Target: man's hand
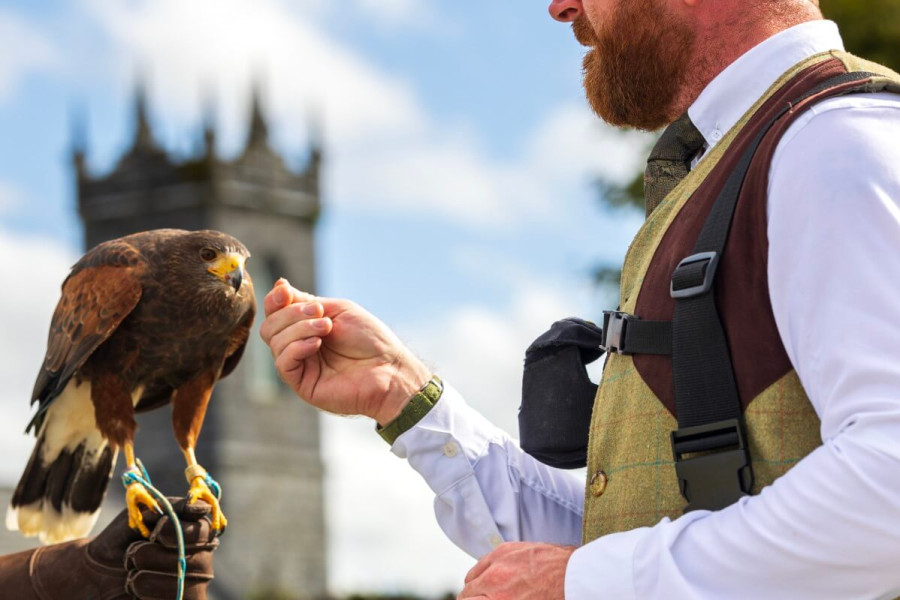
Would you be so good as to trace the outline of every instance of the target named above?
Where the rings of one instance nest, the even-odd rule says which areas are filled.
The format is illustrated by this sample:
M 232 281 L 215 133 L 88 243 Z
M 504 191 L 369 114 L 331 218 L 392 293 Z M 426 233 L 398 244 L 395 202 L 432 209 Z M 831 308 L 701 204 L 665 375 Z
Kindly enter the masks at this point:
M 566 569 L 569 558 L 576 548 L 542 543 L 510 542 L 501 545 L 484 557 L 470 570 L 465 579 L 465 586 L 457 600 L 477 599 L 482 600 L 564 600 L 564 586 Z
M 369 416 L 383 425 L 394 419 L 406 403 L 430 378 L 430 372 L 402 343 L 388 327 L 361 307 L 347 300 L 316 297 L 295 289 L 283 279 L 277 282 L 264 301 L 266 319 L 260 330 L 261 337 L 271 349 L 279 375 L 302 398 L 314 406 L 333 413 Z

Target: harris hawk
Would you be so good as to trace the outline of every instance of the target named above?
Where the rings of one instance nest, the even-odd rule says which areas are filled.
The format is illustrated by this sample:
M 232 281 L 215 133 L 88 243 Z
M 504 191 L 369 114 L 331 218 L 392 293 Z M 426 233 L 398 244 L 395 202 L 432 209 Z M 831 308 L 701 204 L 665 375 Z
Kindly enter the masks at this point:
M 172 403 L 172 421 L 175 437 L 186 459 L 191 502 L 201 498 L 212 505 L 213 526 L 220 530 L 227 522 L 206 482 L 206 471 L 197 463 L 194 450 L 214 384 L 233 370 L 242 355 L 255 315 L 255 296 L 245 264 L 250 254 L 241 242 L 221 232 L 162 229 L 134 234 L 102 243 L 86 253 L 74 266 L 62 286 L 62 295 L 52 316 L 45 359 L 36 380 L 31 401 L 39 406 L 26 431 L 35 430 L 36 444 L 7 510 L 6 527 L 51 543 L 86 536 L 94 524 L 120 449 L 124 451 L 127 468 L 139 474 L 134 452 L 135 414 Z M 159 511 L 157 503 L 141 483 L 132 483 L 125 492 L 130 526 L 149 536 L 140 514 L 140 505 Z

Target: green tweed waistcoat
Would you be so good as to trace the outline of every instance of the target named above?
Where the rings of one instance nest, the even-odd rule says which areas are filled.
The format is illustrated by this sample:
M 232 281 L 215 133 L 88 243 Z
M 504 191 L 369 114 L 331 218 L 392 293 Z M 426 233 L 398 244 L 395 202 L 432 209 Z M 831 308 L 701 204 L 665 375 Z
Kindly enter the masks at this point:
M 788 102 L 798 99 L 824 80 L 844 72 L 866 71 L 877 75 L 851 90 L 825 91 L 799 105 L 776 123 L 757 151 L 738 202 L 728 243 L 722 256 L 715 285 L 717 302 L 733 361 L 736 382 L 743 407 L 755 478 L 754 495 L 821 444 L 819 422 L 781 343 L 769 303 L 767 282 L 766 193 L 769 164 L 778 140 L 793 120 L 814 102 L 839 93 L 886 91 L 900 93 L 900 74 L 843 52 L 832 51 L 811 57 L 789 70 L 762 96 L 686 178 L 654 210 L 636 236 L 626 256 L 621 281 L 620 310 L 648 320 L 671 320 L 675 303 L 669 296 L 669 278 L 679 260 L 689 255 L 716 196 L 753 136 Z M 670 443 L 670 432 L 677 429 L 670 357 L 662 356 L 613 354 L 608 357 L 593 408 L 589 440 L 583 534 L 584 543 L 606 534 L 657 524 L 663 517 L 678 518 L 686 503 L 679 492 Z

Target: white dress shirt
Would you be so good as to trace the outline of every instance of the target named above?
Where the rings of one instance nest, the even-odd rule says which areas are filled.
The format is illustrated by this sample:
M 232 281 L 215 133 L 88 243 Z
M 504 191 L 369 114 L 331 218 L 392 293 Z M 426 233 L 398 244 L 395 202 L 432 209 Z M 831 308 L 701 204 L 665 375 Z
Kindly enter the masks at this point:
M 768 215 L 770 298 L 782 342 L 821 421 L 822 445 L 761 493 L 716 512 L 698 511 L 648 527 L 605 536 L 579 548 L 570 558 L 565 581 L 566 599 L 802 599 L 895 598 L 900 590 L 900 312 L 900 96 L 885 94 L 849 95 L 820 103 L 793 124 L 780 142 L 770 168 Z M 399 437 L 391 450 L 408 460 L 434 490 L 437 521 L 451 540 L 474 557 L 481 557 L 502 541 L 539 541 L 579 545 L 585 481 L 567 472 L 546 467 L 523 453 L 514 440 L 481 417 L 448 385 L 440 402 L 416 427 Z M 843 47 L 835 24 L 820 20 L 789 28 L 752 49 L 714 79 L 688 111 L 712 148 L 781 74 L 811 54 Z

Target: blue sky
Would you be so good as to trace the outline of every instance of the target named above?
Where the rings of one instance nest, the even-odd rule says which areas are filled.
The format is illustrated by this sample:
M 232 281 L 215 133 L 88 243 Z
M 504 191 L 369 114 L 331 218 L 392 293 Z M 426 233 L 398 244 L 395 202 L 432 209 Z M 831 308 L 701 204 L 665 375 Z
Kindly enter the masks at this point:
M 108 170 L 131 139 L 132 88 L 139 72 L 146 76 L 152 120 L 159 141 L 178 154 L 196 147 L 205 103 L 214 105 L 222 155 L 234 155 L 243 141 L 252 81 L 260 81 L 275 146 L 296 164 L 304 160 L 309 113 L 323 115 L 326 148 L 325 207 L 318 238 L 319 292 L 356 299 L 390 324 L 476 407 L 514 434 L 522 351 L 530 341 L 557 318 L 575 314 L 594 319 L 613 300 L 590 286 L 589 270 L 597 261 L 620 261 L 641 215 L 600 209 L 590 183 L 598 174 L 622 182 L 639 168 L 649 142 L 645 135 L 615 131 L 597 122 L 586 109 L 580 86 L 581 52 L 568 28 L 549 19 L 545 0 L 439 3 L 432 0 L 261 0 L 254 2 L 235 0 L 61 0 L 36 3 L 7 1 L 0 10 L 0 212 L 0 250 L 7 258 L 6 281 L 28 281 L 0 299 L 0 373 L 9 395 L 0 397 L 0 448 L 8 458 L 0 466 L 0 479 L 16 478 L 30 444 L 18 435 L 27 419 L 27 397 L 42 354 L 48 320 L 66 270 L 81 250 L 69 153 L 73 111 L 85 117 L 89 164 L 97 172 Z M 364 420 L 323 418 L 323 448 L 335 507 L 353 483 L 344 477 L 350 456 L 364 457 L 376 494 L 369 511 L 349 521 L 330 516 L 332 581 L 336 589 L 411 589 L 436 592 L 459 581 L 471 561 L 443 539 L 431 516 L 430 492 L 401 461 L 391 456 Z M 378 525 L 394 517 L 412 519 L 415 533 L 403 544 L 379 552 L 383 563 L 373 565 L 366 540 L 378 538 Z M 415 544 L 446 560 L 426 563 L 429 577 L 416 579 L 409 568 L 409 546 Z

